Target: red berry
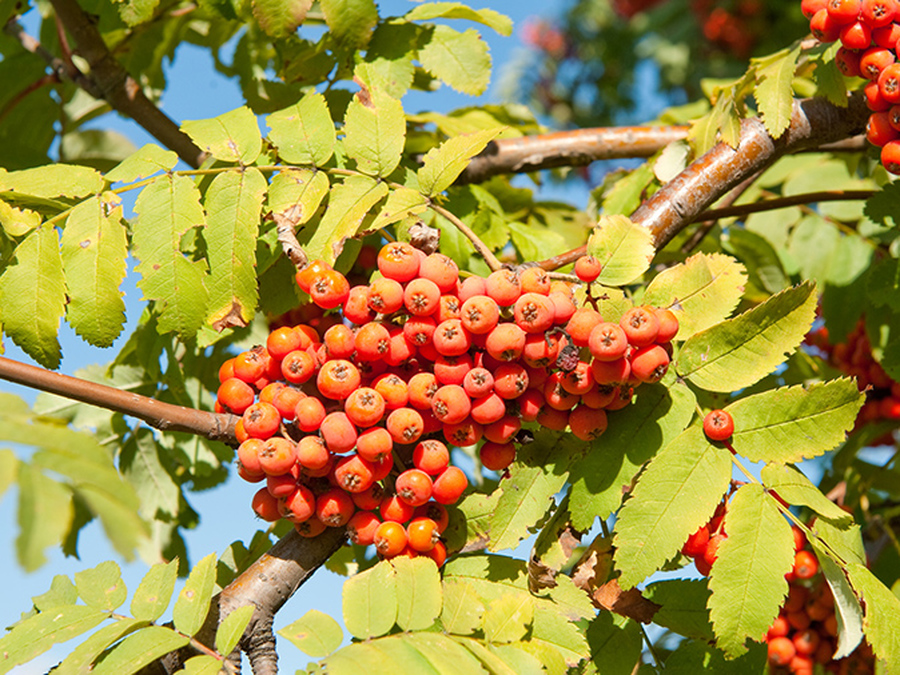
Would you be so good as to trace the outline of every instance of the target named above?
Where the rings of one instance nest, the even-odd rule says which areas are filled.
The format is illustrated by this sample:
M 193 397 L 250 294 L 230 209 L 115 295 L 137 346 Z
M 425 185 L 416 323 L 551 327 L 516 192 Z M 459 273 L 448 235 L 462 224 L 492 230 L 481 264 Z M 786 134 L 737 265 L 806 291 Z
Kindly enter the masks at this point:
M 733 435 L 734 431 L 734 422 L 732 416 L 727 412 L 723 410 L 714 410 L 704 418 L 703 427 L 704 432 L 709 439 L 715 441 L 725 441 Z

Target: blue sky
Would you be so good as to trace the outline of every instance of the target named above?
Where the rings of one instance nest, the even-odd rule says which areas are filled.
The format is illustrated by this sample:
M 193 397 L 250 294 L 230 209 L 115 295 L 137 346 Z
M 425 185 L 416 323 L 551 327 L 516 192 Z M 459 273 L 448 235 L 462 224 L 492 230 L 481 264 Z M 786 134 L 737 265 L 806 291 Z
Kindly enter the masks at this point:
M 125 563 L 108 546 L 99 525 L 92 523 L 82 532 L 79 548 L 81 559 L 65 558 L 59 551 L 47 550 L 50 562 L 37 572 L 27 574 L 18 567 L 14 553 L 16 494 L 13 487 L 0 500 L 0 572 L 5 580 L 0 612 L 0 625 L 7 626 L 17 620 L 21 612 L 30 608 L 32 596 L 46 592 L 55 573 L 70 575 L 110 558 L 120 563 L 128 589 L 132 592 L 148 568 L 143 562 Z M 216 73 L 208 56 L 203 50 L 188 45 L 180 48 L 168 69 L 169 87 L 162 101 L 162 109 L 175 120 L 208 118 L 221 114 L 243 104 L 237 84 Z M 253 517 L 248 504 L 255 488 L 234 477 L 221 487 L 207 492 L 189 494 L 189 500 L 202 519 L 198 528 L 185 534 L 193 562 L 213 551 L 220 553 L 235 539 L 248 540 L 261 524 Z M 496 85 L 499 70 L 521 47 L 521 26 L 528 16 L 553 16 L 553 4 L 536 0 L 521 0 L 517 2 L 469 2 L 472 7 L 489 7 L 505 13 L 513 19 L 515 27 L 512 38 L 502 38 L 485 27 L 480 28 L 491 49 L 495 67 L 491 88 L 482 98 L 473 99 L 444 87 L 435 94 L 412 94 L 403 101 L 410 112 L 426 108 L 446 111 L 480 102 L 497 101 Z M 316 573 L 314 580 L 295 595 L 278 615 L 276 629 L 301 616 L 310 608 L 316 608 L 340 618 L 340 590 L 344 579 L 323 569 Z M 64 357 L 60 371 L 69 374 L 89 364 L 110 362 L 120 345 L 104 350 L 87 346 L 63 324 L 61 335 Z M 143 308 L 133 274 L 123 284 L 127 306 L 126 336 Z M 129 137 L 138 147 L 154 140 L 139 127 L 117 116 L 112 116 L 102 121 Z M 18 675 L 44 672 L 68 652 L 64 649 L 55 649 L 47 655 L 12 671 Z M 281 663 L 286 672 L 305 666 L 308 659 L 286 642 L 280 645 Z M 586 206 L 587 194 L 583 187 L 564 188 L 556 186 L 546 196 L 565 199 L 580 207 Z M 414 5 L 407 0 L 379 2 L 381 15 L 402 14 Z M 36 392 L 0 381 L 0 391 L 16 393 L 32 403 Z M 16 360 L 31 361 L 7 339 L 5 343 L 6 355 Z

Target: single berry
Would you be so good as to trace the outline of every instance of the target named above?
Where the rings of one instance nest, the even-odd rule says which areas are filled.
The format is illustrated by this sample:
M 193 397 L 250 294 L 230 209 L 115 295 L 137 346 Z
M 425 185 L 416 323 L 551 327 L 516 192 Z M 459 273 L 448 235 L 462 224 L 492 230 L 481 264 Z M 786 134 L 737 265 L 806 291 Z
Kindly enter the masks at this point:
M 732 416 L 727 412 L 723 410 L 713 410 L 704 418 L 703 427 L 704 432 L 709 439 L 715 441 L 725 441 L 733 435 L 734 429 L 734 422 Z

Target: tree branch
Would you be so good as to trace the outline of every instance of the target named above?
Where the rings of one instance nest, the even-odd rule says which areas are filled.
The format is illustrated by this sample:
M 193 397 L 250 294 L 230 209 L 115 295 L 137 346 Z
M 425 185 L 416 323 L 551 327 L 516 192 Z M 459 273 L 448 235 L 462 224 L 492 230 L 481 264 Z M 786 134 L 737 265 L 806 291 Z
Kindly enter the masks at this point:
M 86 89 L 91 95 L 105 100 L 118 112 L 131 118 L 157 139 L 160 143 L 176 152 L 183 161 L 194 168 L 198 167 L 206 156 L 176 124 L 151 101 L 147 98 L 140 86 L 124 69 L 118 61 L 113 57 L 91 18 L 85 13 L 75 0 L 50 0 L 59 19 L 74 39 L 77 50 L 90 66 L 90 73 L 85 75 L 94 85 L 94 90 Z
M 794 100 L 792 121 L 788 130 L 777 140 L 769 136 L 761 120 L 755 118 L 742 120 L 740 141 L 736 150 L 722 141 L 694 162 L 645 202 L 631 216 L 631 220 L 651 230 L 657 250 L 661 249 L 685 227 L 693 222 L 734 214 L 728 211 L 704 211 L 713 203 L 749 177 L 762 171 L 784 155 L 814 148 L 822 149 L 829 144 L 841 142 L 865 129 L 869 111 L 860 95 L 849 96 L 847 107 L 840 107 L 821 99 Z M 582 246 L 537 263 L 545 270 L 552 271 L 572 263 L 585 253 L 586 247 Z M 823 193 L 813 193 L 812 197 L 821 197 Z M 774 207 L 771 203 L 763 211 Z
M 214 441 L 235 442 L 234 430 L 235 416 L 197 410 L 163 402 L 134 393 L 123 391 L 113 387 L 76 378 L 15 361 L 4 357 L 0 357 L 0 378 L 12 382 L 135 417 L 162 431 L 179 431 L 195 434 Z

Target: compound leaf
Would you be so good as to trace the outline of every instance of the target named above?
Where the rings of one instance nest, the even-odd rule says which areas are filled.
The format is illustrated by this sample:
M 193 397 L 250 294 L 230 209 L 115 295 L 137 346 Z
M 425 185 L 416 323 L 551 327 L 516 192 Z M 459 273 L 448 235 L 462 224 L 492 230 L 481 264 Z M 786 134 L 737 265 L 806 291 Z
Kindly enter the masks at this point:
M 282 38 L 292 34 L 305 19 L 307 13 L 312 5 L 313 0 L 253 0 L 253 14 L 265 32 L 273 38 Z
M 127 590 L 122 580 L 119 566 L 114 561 L 105 561 L 92 568 L 75 573 L 74 578 L 78 593 L 88 606 L 110 612 L 118 608 L 127 599 Z
M 512 29 L 512 21 L 506 16 L 490 9 L 474 9 L 458 2 L 429 2 L 417 6 L 403 16 L 407 21 L 428 20 L 437 18 L 454 19 L 464 19 L 480 23 L 491 28 L 501 35 L 510 36 Z
M 35 570 L 47 562 L 43 551 L 49 546 L 58 545 L 69 530 L 72 523 L 74 513 L 71 491 L 60 483 L 46 476 L 35 465 L 22 463 L 18 472 L 18 488 L 19 494 L 17 518 L 19 529 L 19 533 L 16 539 L 16 549 L 18 561 L 27 572 Z
M 219 625 L 216 631 L 215 644 L 217 652 L 222 656 L 226 656 L 232 652 L 243 635 L 256 609 L 256 605 L 251 604 L 240 607 L 230 613 Z
M 635 281 L 648 269 L 655 254 L 655 249 L 651 235 L 648 229 L 635 224 L 625 215 L 603 216 L 587 242 L 587 253 L 597 258 L 603 267 L 597 282 L 609 286 L 621 286 Z
M 789 504 L 799 506 L 805 506 L 822 516 L 840 524 L 850 524 L 853 516 L 842 509 L 829 499 L 796 467 L 789 465 L 773 463 L 764 465 L 761 471 L 761 479 L 766 486 L 774 491 Z
M 326 22 L 333 37 L 343 46 L 351 51 L 364 48 L 369 42 L 373 30 L 379 19 L 377 4 L 372 0 L 320 0 L 320 5 L 325 17 Z
M 852 562 L 847 569 L 851 586 L 861 598 L 865 608 L 863 624 L 866 637 L 876 657 L 889 667 L 900 662 L 900 599 L 893 593 L 864 565 Z

